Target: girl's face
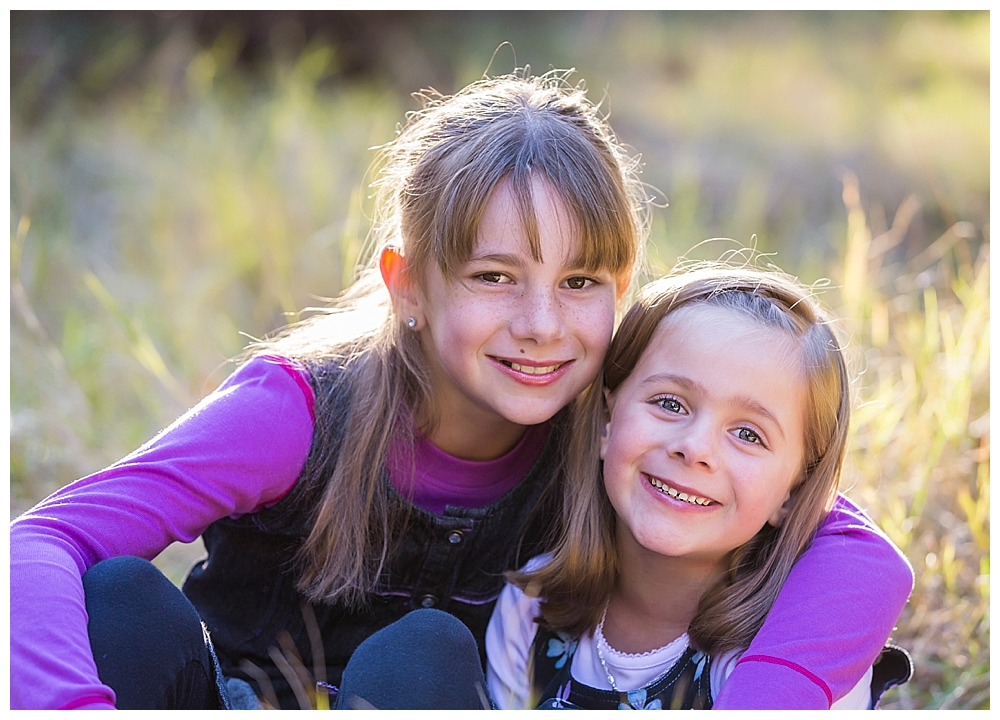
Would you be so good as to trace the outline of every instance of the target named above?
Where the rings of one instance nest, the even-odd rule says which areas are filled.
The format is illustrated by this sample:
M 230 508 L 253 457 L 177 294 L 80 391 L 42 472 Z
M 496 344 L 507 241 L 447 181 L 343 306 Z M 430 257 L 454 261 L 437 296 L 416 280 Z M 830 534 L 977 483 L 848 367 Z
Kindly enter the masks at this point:
M 803 471 L 805 414 L 807 390 L 794 340 L 781 331 L 762 326 L 733 311 L 706 305 L 693 305 L 674 312 L 661 323 L 630 376 L 608 398 L 610 417 L 602 443 L 605 488 L 619 518 L 619 538 L 661 555 L 693 557 L 715 562 L 753 537 L 768 522 L 778 523 L 783 503 Z
M 574 262 L 578 248 L 574 220 L 548 182 L 536 177 L 532 186 L 542 259 L 533 260 L 511 191 L 504 182 L 495 189 L 486 207 L 474 253 L 453 278 L 446 278 L 435 264 L 428 268 L 418 304 L 421 343 L 431 371 L 436 409 L 441 425 L 454 424 L 480 438 L 476 454 L 488 457 L 497 453 L 488 449 L 497 434 L 517 435 L 524 427 L 549 420 L 596 378 L 612 335 L 618 291 L 615 278 L 609 271 L 587 272 Z

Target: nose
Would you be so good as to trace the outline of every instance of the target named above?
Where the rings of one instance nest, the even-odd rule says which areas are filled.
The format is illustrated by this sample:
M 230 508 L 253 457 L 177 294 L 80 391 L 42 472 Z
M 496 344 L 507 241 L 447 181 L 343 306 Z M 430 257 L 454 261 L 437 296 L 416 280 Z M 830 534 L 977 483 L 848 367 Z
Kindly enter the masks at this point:
M 671 439 L 669 446 L 669 456 L 680 461 L 688 466 L 700 467 L 713 472 L 716 467 L 716 437 L 710 422 L 705 419 L 699 419 L 685 425 L 683 429 L 679 428 L 677 436 Z
M 510 327 L 512 335 L 517 339 L 533 341 L 540 345 L 550 343 L 562 337 L 566 331 L 566 325 L 563 308 L 553 289 L 538 287 L 529 287 L 517 300 L 518 304 Z

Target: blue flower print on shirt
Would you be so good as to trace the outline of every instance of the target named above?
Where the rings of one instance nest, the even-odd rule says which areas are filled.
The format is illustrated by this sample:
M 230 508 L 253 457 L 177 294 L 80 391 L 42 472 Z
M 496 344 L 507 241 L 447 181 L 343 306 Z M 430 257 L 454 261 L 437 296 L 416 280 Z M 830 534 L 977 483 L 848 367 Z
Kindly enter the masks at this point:
M 628 704 L 622 703 L 619 704 L 619 710 L 626 710 L 634 709 L 639 710 L 658 710 L 662 709 L 662 701 L 658 698 L 646 704 L 647 693 L 646 689 L 640 689 L 627 693 Z
M 709 657 L 699 651 L 692 656 L 691 661 L 696 663 L 696 669 L 693 677 L 693 681 L 696 682 L 700 679 Z
M 565 664 L 567 660 L 573 656 L 578 643 L 578 641 L 565 633 L 558 632 L 558 638 L 553 638 L 549 640 L 547 651 L 546 653 L 547 657 L 557 657 L 555 664 L 555 669 L 561 669 Z

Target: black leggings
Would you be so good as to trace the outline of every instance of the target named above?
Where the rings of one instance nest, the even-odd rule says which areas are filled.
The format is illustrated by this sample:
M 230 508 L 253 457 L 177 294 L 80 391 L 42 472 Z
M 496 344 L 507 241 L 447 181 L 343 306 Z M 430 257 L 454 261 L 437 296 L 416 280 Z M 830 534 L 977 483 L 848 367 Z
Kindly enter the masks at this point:
M 355 650 L 345 668 L 336 705 L 336 709 L 418 709 L 463 710 L 490 709 L 492 705 L 487 690 L 476 642 L 468 628 L 453 616 L 436 609 L 417 609 L 370 636 Z
M 225 707 L 229 701 L 216 678 L 222 678 L 215 668 L 214 653 L 196 610 L 179 589 L 149 562 L 135 557 L 117 557 L 96 564 L 83 577 L 90 640 L 100 679 L 115 691 L 118 709 L 211 709 Z
M 88 632 L 100 679 L 114 690 L 118 709 L 225 709 L 232 705 L 210 641 L 194 606 L 153 564 L 135 557 L 118 557 L 94 565 L 83 577 L 89 623 Z M 369 637 L 356 649 L 344 671 L 335 707 L 339 709 L 479 709 L 490 707 L 476 642 L 470 631 L 454 617 L 438 610 L 424 609 L 414 611 Z

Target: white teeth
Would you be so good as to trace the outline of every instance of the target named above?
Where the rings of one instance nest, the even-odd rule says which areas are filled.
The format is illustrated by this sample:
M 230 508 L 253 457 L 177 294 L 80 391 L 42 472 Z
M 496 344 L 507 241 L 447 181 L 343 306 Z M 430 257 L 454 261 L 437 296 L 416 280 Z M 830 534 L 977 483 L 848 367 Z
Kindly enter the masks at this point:
M 651 476 L 647 476 L 649 483 L 665 494 L 669 496 L 687 503 L 702 506 L 707 506 L 713 503 L 711 500 L 697 496 L 677 491 L 677 490 Z
M 511 361 L 510 366 L 513 370 L 521 372 L 525 374 L 534 375 L 540 375 L 554 372 L 560 365 L 545 366 L 539 367 L 522 365 Z

